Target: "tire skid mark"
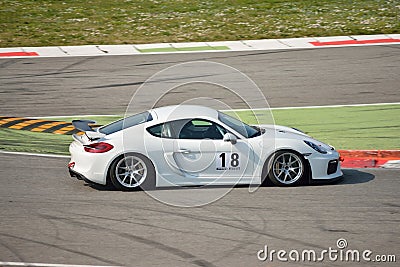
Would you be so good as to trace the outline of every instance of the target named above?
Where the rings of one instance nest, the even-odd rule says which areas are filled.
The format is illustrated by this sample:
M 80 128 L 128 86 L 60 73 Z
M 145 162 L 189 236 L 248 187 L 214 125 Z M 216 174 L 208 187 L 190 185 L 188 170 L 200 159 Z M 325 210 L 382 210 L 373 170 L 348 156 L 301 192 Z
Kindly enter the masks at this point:
M 91 56 L 93 57 L 85 57 L 78 61 L 72 63 L 68 65 L 57 70 L 55 73 L 64 72 L 64 71 L 76 66 L 78 66 L 85 63 L 90 61 L 96 58 L 96 57 Z
M 88 253 L 71 249 L 63 247 L 59 245 L 56 245 L 41 241 L 31 239 L 5 233 L 0 233 L 0 235 L 25 241 L 46 246 L 48 247 L 55 248 L 60 250 L 65 251 L 87 257 L 91 259 L 95 259 L 102 262 L 113 265 L 122 265 L 120 264 L 106 259 L 98 256 L 92 255 Z
M 3 78 L 0 78 L 1 79 L 7 79 L 7 80 L 15 78 L 28 78 L 37 77 L 48 76 L 64 74 L 81 73 L 85 72 L 82 70 L 76 70 L 66 71 L 72 67 L 80 65 L 89 61 L 95 58 L 96 57 L 84 57 L 84 58 L 78 61 L 72 63 L 57 70 L 53 70 L 50 72 L 43 72 L 35 74 L 25 74 L 15 76 L 11 76 Z M 15 60 L 12 60 L 9 64 L 9 61 L 8 61 L 0 65 L 0 69 L 1 68 L 7 67 L 19 61 Z
M 269 233 L 264 232 L 263 229 L 256 229 L 252 227 L 245 227 L 237 225 L 230 224 L 226 222 L 218 220 L 204 218 L 204 217 L 192 215 L 190 214 L 185 214 L 173 212 L 157 210 L 141 207 L 141 209 L 165 214 L 173 215 L 179 217 L 183 217 L 198 221 L 202 221 L 212 223 L 223 226 L 233 228 L 239 230 L 256 234 L 260 234 L 260 235 L 269 237 L 275 239 L 289 242 L 293 242 L 298 243 L 305 246 L 318 248 L 323 249 L 325 249 L 325 247 L 315 244 L 291 238 L 288 238 Z
M 62 220 L 70 224 L 86 228 L 93 229 L 104 230 L 109 232 L 119 237 L 127 239 L 131 241 L 135 241 L 155 248 L 166 252 L 173 255 L 177 256 L 182 259 L 189 260 L 193 264 L 199 266 L 216 267 L 213 263 L 200 259 L 198 259 L 195 255 L 171 246 L 162 243 L 157 241 L 152 240 L 136 235 L 129 233 L 124 233 L 111 229 L 97 225 L 84 222 L 77 221 L 69 218 L 59 217 L 51 215 L 46 215 L 42 214 L 42 215 L 51 219 L 58 220 Z
M 141 82 L 124 83 L 110 84 L 94 86 L 86 87 L 83 89 L 96 89 L 109 88 L 120 87 L 133 86 L 140 85 L 146 83 L 143 81 L 139 81 Z
M 191 78 L 202 78 L 211 76 L 215 76 L 213 75 L 193 75 L 189 76 L 185 76 L 180 78 L 164 78 L 166 79 L 152 81 L 151 79 L 149 80 L 129 83 L 122 83 L 103 85 L 94 86 L 88 87 L 83 88 L 86 89 L 95 89 L 110 88 L 121 87 L 132 86 L 141 85 L 145 83 L 149 83 L 164 82 L 164 81 L 167 82 L 171 80 L 183 80 Z
M 37 214 L 35 215 L 49 223 L 53 228 L 55 232 L 55 240 L 62 241 L 67 241 L 67 239 L 61 238 L 61 234 L 60 233 L 59 228 L 55 222 L 53 220 L 41 215 L 42 214 Z
M 158 210 L 145 207 L 141 206 L 135 208 L 158 213 L 171 215 L 179 217 L 183 217 L 197 221 L 202 221 L 219 225 L 235 229 L 260 235 L 269 237 L 275 239 L 290 242 L 294 242 L 309 247 L 313 247 L 323 249 L 325 249 L 325 247 L 315 244 L 291 238 L 287 238 L 283 237 L 277 235 L 264 232 L 265 228 L 261 229 L 256 229 L 253 227 L 249 227 L 230 224 L 226 222 L 221 219 L 206 218 L 202 216 L 196 216 L 196 215 L 173 212 L 162 210 Z M 125 204 L 125 207 L 130 210 L 132 210 L 132 206 L 127 206 L 126 203 L 120 203 L 119 207 Z
M 15 249 L 9 245 L 4 242 L 3 243 L 0 239 L 0 245 L 4 247 L 8 250 L 13 254 L 15 255 L 18 260 L 19 261 L 25 262 L 24 261 L 26 260 L 19 254 L 17 249 Z
M 8 60 L 4 62 L 3 62 L 0 64 L 0 68 L 5 68 L 14 64 L 19 61 L 15 59 L 10 59 L 12 60 Z
M 116 219 L 104 217 L 85 214 L 73 213 L 68 213 L 72 215 L 85 217 L 94 219 L 98 219 L 107 221 L 111 221 L 130 224 L 143 226 L 157 229 L 186 234 L 194 235 L 199 236 L 204 236 L 220 240 L 236 242 L 241 242 L 241 240 L 229 238 L 224 238 L 218 237 L 214 235 L 209 235 L 196 233 L 192 231 L 185 231 L 171 228 L 163 227 L 157 225 L 146 223 L 141 223 L 120 219 Z M 253 242 L 250 244 L 259 244 L 257 243 L 253 243 Z
M 73 71 L 55 72 L 51 72 L 35 74 L 23 74 L 15 76 L 10 76 L 2 78 L 0 78 L 0 80 L 3 79 L 7 80 L 11 79 L 20 78 L 25 78 L 42 77 L 55 75 L 66 74 L 71 74 L 84 72 L 79 70 L 75 70 Z
M 246 240 L 246 242 L 242 242 L 237 245 L 233 246 L 229 246 L 232 247 L 215 260 L 215 262 L 228 258 L 235 253 L 240 250 L 243 249 L 251 244 L 258 245 L 260 244 L 258 243 L 253 242 L 250 240 Z M 262 231 L 266 231 L 267 227 L 267 223 L 265 219 L 260 215 L 257 212 L 256 215 L 262 222 Z M 244 220 L 241 219 L 243 218 L 239 218 L 241 223 L 242 222 L 248 226 L 251 227 L 253 226 L 248 222 Z M 259 234 L 253 234 L 252 239 L 257 239 L 261 237 L 262 235 L 258 233 Z M 216 213 L 220 214 L 224 212 L 224 209 L 219 209 Z M 233 216 L 236 218 L 239 216 Z
M 214 211 L 209 209 L 208 210 L 206 206 L 205 209 L 209 211 L 211 213 L 217 214 L 219 215 L 223 214 L 224 216 L 229 217 L 241 223 L 246 226 L 251 227 L 252 227 L 252 225 L 241 217 L 242 216 L 235 216 L 235 215 L 231 213 L 227 214 L 226 213 L 224 209 L 219 209 L 218 211 Z

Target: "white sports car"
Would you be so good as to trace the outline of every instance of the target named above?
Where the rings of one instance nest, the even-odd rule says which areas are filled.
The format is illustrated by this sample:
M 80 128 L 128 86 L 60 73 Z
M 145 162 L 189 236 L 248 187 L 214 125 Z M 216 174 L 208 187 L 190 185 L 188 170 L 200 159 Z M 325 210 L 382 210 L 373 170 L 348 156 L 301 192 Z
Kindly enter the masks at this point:
M 74 140 L 70 146 L 71 160 L 68 166 L 71 176 L 104 185 L 110 182 L 118 189 L 129 190 L 138 188 L 149 189 L 166 186 L 260 184 L 268 181 L 280 186 L 287 186 L 303 184 L 316 180 L 333 180 L 342 176 L 339 159 L 339 153 L 332 147 L 314 139 L 299 130 L 287 127 L 272 125 L 251 126 L 221 112 L 207 107 L 187 105 L 178 105 L 157 108 L 119 120 L 94 130 L 88 125 L 94 121 L 80 120 L 73 121 L 74 126 L 86 134 L 73 136 Z

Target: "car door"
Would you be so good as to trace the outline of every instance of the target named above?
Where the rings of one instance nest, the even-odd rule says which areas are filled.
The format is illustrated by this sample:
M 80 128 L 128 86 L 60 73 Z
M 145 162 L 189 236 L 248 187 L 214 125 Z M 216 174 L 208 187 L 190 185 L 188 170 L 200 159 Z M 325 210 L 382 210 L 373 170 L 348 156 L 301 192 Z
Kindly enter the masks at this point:
M 175 134 L 173 149 L 174 149 L 173 158 L 174 163 L 182 172 L 187 178 L 196 178 L 205 180 L 214 179 L 220 179 L 219 182 L 224 183 L 232 183 L 245 176 L 251 176 L 253 171 L 254 154 L 251 147 L 246 140 L 238 139 L 236 143 L 226 142 L 222 138 L 228 131 L 218 124 L 209 120 L 199 119 L 193 119 L 191 120 L 180 120 L 175 122 L 173 126 Z

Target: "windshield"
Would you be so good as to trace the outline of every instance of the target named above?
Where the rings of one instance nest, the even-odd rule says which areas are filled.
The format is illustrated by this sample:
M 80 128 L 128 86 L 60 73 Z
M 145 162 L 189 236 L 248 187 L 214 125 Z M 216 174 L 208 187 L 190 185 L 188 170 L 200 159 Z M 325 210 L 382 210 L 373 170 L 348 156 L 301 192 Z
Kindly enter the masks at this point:
M 250 138 L 258 136 L 262 134 L 262 132 L 259 128 L 252 126 L 249 125 L 239 120 L 221 112 L 217 112 L 220 114 L 218 116 L 219 120 L 239 133 L 243 136 L 247 138 Z
M 127 128 L 144 123 L 145 122 L 151 121 L 153 119 L 150 113 L 148 112 L 144 112 L 132 116 L 121 119 L 112 123 L 99 128 L 99 132 L 108 135 L 114 133 L 123 129 Z

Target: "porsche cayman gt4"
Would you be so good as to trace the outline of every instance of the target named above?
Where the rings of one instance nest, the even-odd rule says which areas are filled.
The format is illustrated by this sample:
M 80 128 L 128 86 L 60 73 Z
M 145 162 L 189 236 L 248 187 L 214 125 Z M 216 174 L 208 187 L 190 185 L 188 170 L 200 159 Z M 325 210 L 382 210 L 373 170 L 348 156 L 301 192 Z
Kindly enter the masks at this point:
M 71 176 L 102 185 L 109 183 L 121 190 L 148 189 L 169 186 L 259 184 L 269 182 L 279 186 L 290 186 L 308 183 L 314 180 L 334 180 L 342 176 L 339 159 L 339 153 L 332 147 L 313 138 L 297 129 L 274 125 L 250 125 L 224 113 L 207 107 L 190 105 L 180 105 L 155 108 L 142 113 L 127 117 L 96 129 L 89 126 L 94 121 L 82 120 L 72 121 L 75 127 L 85 133 L 81 135 L 73 135 L 74 140 L 70 146 L 71 159 L 68 166 Z

